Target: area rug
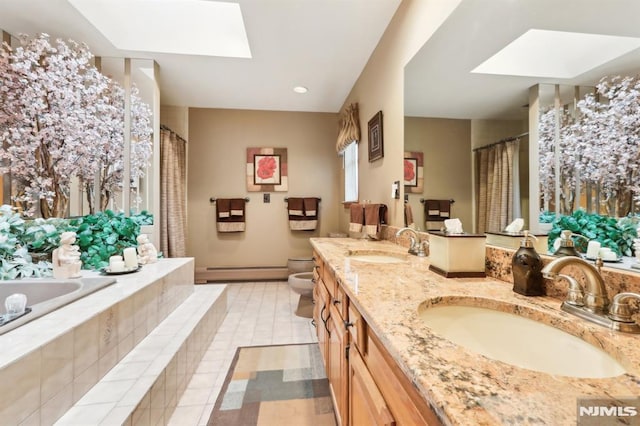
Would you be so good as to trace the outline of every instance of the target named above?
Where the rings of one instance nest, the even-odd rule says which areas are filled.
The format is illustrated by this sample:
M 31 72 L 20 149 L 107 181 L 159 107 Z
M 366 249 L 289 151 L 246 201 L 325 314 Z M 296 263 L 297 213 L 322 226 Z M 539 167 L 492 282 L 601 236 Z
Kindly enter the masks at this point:
M 244 347 L 238 348 L 208 423 L 209 426 L 278 426 L 282 425 L 311 426 L 332 426 L 336 424 L 328 382 L 317 343 L 309 344 Z

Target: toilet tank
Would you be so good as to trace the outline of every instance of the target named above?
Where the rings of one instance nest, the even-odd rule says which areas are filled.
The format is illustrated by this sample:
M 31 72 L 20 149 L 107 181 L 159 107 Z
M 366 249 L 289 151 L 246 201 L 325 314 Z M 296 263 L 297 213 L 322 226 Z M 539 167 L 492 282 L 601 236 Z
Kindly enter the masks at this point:
M 310 257 L 306 257 L 302 258 L 289 258 L 287 263 L 288 271 L 289 275 L 302 272 L 312 272 L 314 265 L 313 259 Z

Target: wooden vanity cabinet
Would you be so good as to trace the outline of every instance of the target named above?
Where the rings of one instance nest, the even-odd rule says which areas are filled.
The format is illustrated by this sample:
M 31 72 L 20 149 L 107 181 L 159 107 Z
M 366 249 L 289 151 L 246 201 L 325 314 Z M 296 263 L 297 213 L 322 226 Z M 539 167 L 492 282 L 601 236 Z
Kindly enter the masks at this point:
M 358 308 L 350 301 L 341 285 L 337 282 L 329 265 L 323 265 L 319 256 L 314 253 L 314 258 L 317 266 L 314 270 L 315 285 L 314 290 L 314 318 L 319 344 L 330 385 L 338 425 L 345 426 L 380 425 L 388 426 L 405 425 L 409 426 L 432 425 L 441 425 L 429 406 L 397 364 L 374 333 L 370 331 Z

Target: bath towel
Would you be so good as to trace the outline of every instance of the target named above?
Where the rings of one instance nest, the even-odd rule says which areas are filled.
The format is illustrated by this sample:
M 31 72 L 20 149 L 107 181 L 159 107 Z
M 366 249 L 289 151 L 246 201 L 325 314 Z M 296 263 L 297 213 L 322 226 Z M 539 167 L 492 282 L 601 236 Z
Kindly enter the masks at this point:
M 364 232 L 368 235 L 372 236 L 377 235 L 380 231 L 382 224 L 386 223 L 386 211 L 387 207 L 383 204 L 368 204 L 364 206 Z
M 291 230 L 313 231 L 317 228 L 318 220 L 318 206 L 319 198 L 308 197 L 304 198 L 288 198 L 289 218 L 289 225 Z M 298 213 L 299 210 L 302 214 L 292 214 L 292 207 L 294 213 Z
M 405 226 L 413 228 L 415 227 L 411 205 L 407 203 L 405 203 L 404 208 L 405 222 Z
M 364 221 L 364 209 L 362 204 L 356 203 L 352 203 L 350 206 L 350 217 L 349 232 L 362 232 L 362 229 Z
M 232 199 L 219 199 L 216 200 L 216 223 L 218 232 L 244 232 L 246 227 L 245 222 L 245 200 L 240 198 Z

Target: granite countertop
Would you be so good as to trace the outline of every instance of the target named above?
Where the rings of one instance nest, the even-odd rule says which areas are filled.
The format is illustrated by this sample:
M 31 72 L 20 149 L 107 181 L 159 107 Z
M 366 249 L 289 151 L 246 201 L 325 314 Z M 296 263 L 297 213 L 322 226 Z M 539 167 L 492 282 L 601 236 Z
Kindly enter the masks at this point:
M 512 292 L 512 284 L 491 278 L 445 278 L 429 271 L 429 259 L 408 255 L 405 262 L 390 264 L 363 263 L 346 257 L 349 250 L 380 250 L 405 255 L 407 249 L 387 241 L 369 241 L 344 238 L 311 238 L 312 245 L 335 275 L 370 327 L 431 406 L 444 424 L 461 425 L 532 424 L 541 425 L 575 425 L 577 420 L 577 398 L 640 398 L 640 336 L 618 333 L 588 322 L 560 310 L 561 300 L 549 297 L 525 297 Z M 628 373 L 612 378 L 587 379 L 548 374 L 517 367 L 476 354 L 441 337 L 427 327 L 418 316 L 419 306 L 454 304 L 466 304 L 512 312 L 556 327 L 601 348 L 618 360 Z

